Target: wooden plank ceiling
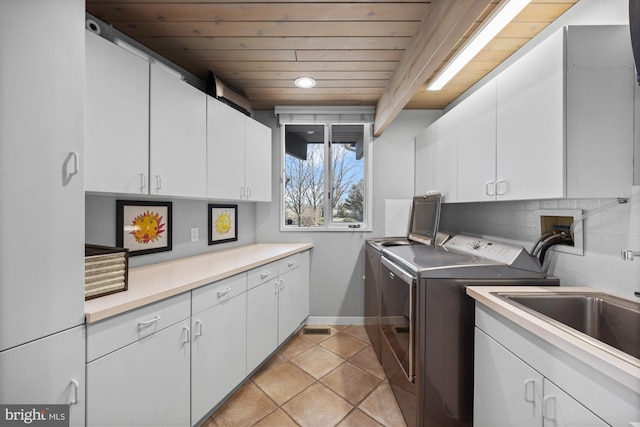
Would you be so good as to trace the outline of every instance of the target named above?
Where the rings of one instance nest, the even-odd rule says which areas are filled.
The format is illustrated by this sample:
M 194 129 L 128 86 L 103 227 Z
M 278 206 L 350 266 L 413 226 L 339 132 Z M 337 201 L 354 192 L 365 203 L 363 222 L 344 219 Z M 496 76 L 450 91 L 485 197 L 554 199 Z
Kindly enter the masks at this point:
M 427 92 L 423 83 L 428 82 L 498 4 L 497 0 L 362 0 L 348 2 L 337 0 L 281 0 L 277 2 L 262 0 L 233 1 L 214 0 L 87 0 L 86 11 L 204 80 L 209 71 L 247 96 L 254 109 L 271 109 L 276 105 L 377 105 L 384 92 L 384 103 L 410 109 L 442 109 L 579 0 L 535 0 L 440 92 Z M 394 72 L 405 73 L 417 67 L 430 72 L 426 78 L 418 73 L 415 78 L 425 79 L 405 88 L 413 92 L 401 98 L 390 87 Z M 421 33 L 447 30 L 446 54 L 423 55 Z M 465 24 L 464 31 L 451 31 L 447 28 L 432 29 L 425 26 L 453 26 L 450 18 L 445 19 L 443 9 L 459 15 L 473 14 L 472 18 L 460 19 L 458 25 Z M 293 80 L 303 74 L 317 79 L 316 88 L 306 90 L 295 88 Z M 392 107 L 382 106 L 393 117 Z M 401 80 L 406 76 L 397 75 L 395 81 Z

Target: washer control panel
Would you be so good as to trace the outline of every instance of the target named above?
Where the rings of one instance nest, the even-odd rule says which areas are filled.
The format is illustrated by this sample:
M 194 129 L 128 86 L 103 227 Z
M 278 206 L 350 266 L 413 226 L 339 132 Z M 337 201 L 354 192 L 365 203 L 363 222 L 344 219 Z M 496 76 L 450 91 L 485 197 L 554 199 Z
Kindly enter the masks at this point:
M 514 263 L 519 257 L 524 256 L 529 257 L 528 253 L 520 246 L 497 242 L 479 238 L 461 235 L 456 235 L 444 244 L 445 248 L 471 255 L 478 256 L 490 260 L 510 265 Z

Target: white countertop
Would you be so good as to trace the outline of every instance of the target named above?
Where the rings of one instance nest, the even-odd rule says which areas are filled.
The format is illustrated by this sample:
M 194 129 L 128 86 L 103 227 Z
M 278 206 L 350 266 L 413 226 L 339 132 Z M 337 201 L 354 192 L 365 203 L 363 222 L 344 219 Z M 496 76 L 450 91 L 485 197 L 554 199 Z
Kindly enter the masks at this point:
M 602 344 L 598 345 L 580 338 L 581 333 L 572 334 L 498 297 L 494 293 L 527 293 L 544 293 L 548 292 L 579 293 L 592 292 L 605 293 L 597 289 L 585 287 L 544 287 L 522 286 L 502 286 L 498 287 L 484 286 L 471 286 L 466 289 L 467 294 L 479 302 L 544 340 L 578 358 L 601 372 L 634 390 L 640 389 L 640 360 L 620 352 L 611 352 L 609 346 Z
M 128 290 L 121 292 L 85 301 L 85 318 L 87 323 L 92 323 L 193 289 L 260 266 L 312 248 L 312 243 L 270 243 L 268 244 L 254 244 L 170 261 L 136 268 L 128 269 Z

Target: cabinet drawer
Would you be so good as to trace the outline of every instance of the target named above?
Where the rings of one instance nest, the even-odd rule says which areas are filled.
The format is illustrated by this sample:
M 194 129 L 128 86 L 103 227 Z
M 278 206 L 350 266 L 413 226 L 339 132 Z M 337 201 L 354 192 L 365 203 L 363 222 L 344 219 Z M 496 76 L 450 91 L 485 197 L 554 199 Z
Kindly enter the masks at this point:
M 257 268 L 253 269 L 248 272 L 248 289 L 251 289 L 278 276 L 279 275 L 278 266 L 278 261 L 275 261 Z
M 113 351 L 163 329 L 184 319 L 190 317 L 191 301 L 191 294 L 187 292 L 164 300 L 88 325 L 87 330 L 87 363 Z
M 286 258 L 279 260 L 279 274 L 283 274 L 300 266 L 302 258 L 302 253 L 297 253 Z
M 215 282 L 192 291 L 192 314 L 196 314 L 230 299 L 242 293 L 246 292 L 247 288 L 247 273 L 243 273 Z

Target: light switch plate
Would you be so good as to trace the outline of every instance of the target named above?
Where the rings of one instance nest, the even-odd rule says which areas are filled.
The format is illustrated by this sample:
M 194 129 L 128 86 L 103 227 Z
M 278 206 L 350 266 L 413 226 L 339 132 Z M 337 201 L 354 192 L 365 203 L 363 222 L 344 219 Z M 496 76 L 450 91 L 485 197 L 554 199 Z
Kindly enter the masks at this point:
M 199 231 L 197 227 L 193 227 L 192 229 L 191 227 L 191 241 L 194 242 L 199 240 Z

